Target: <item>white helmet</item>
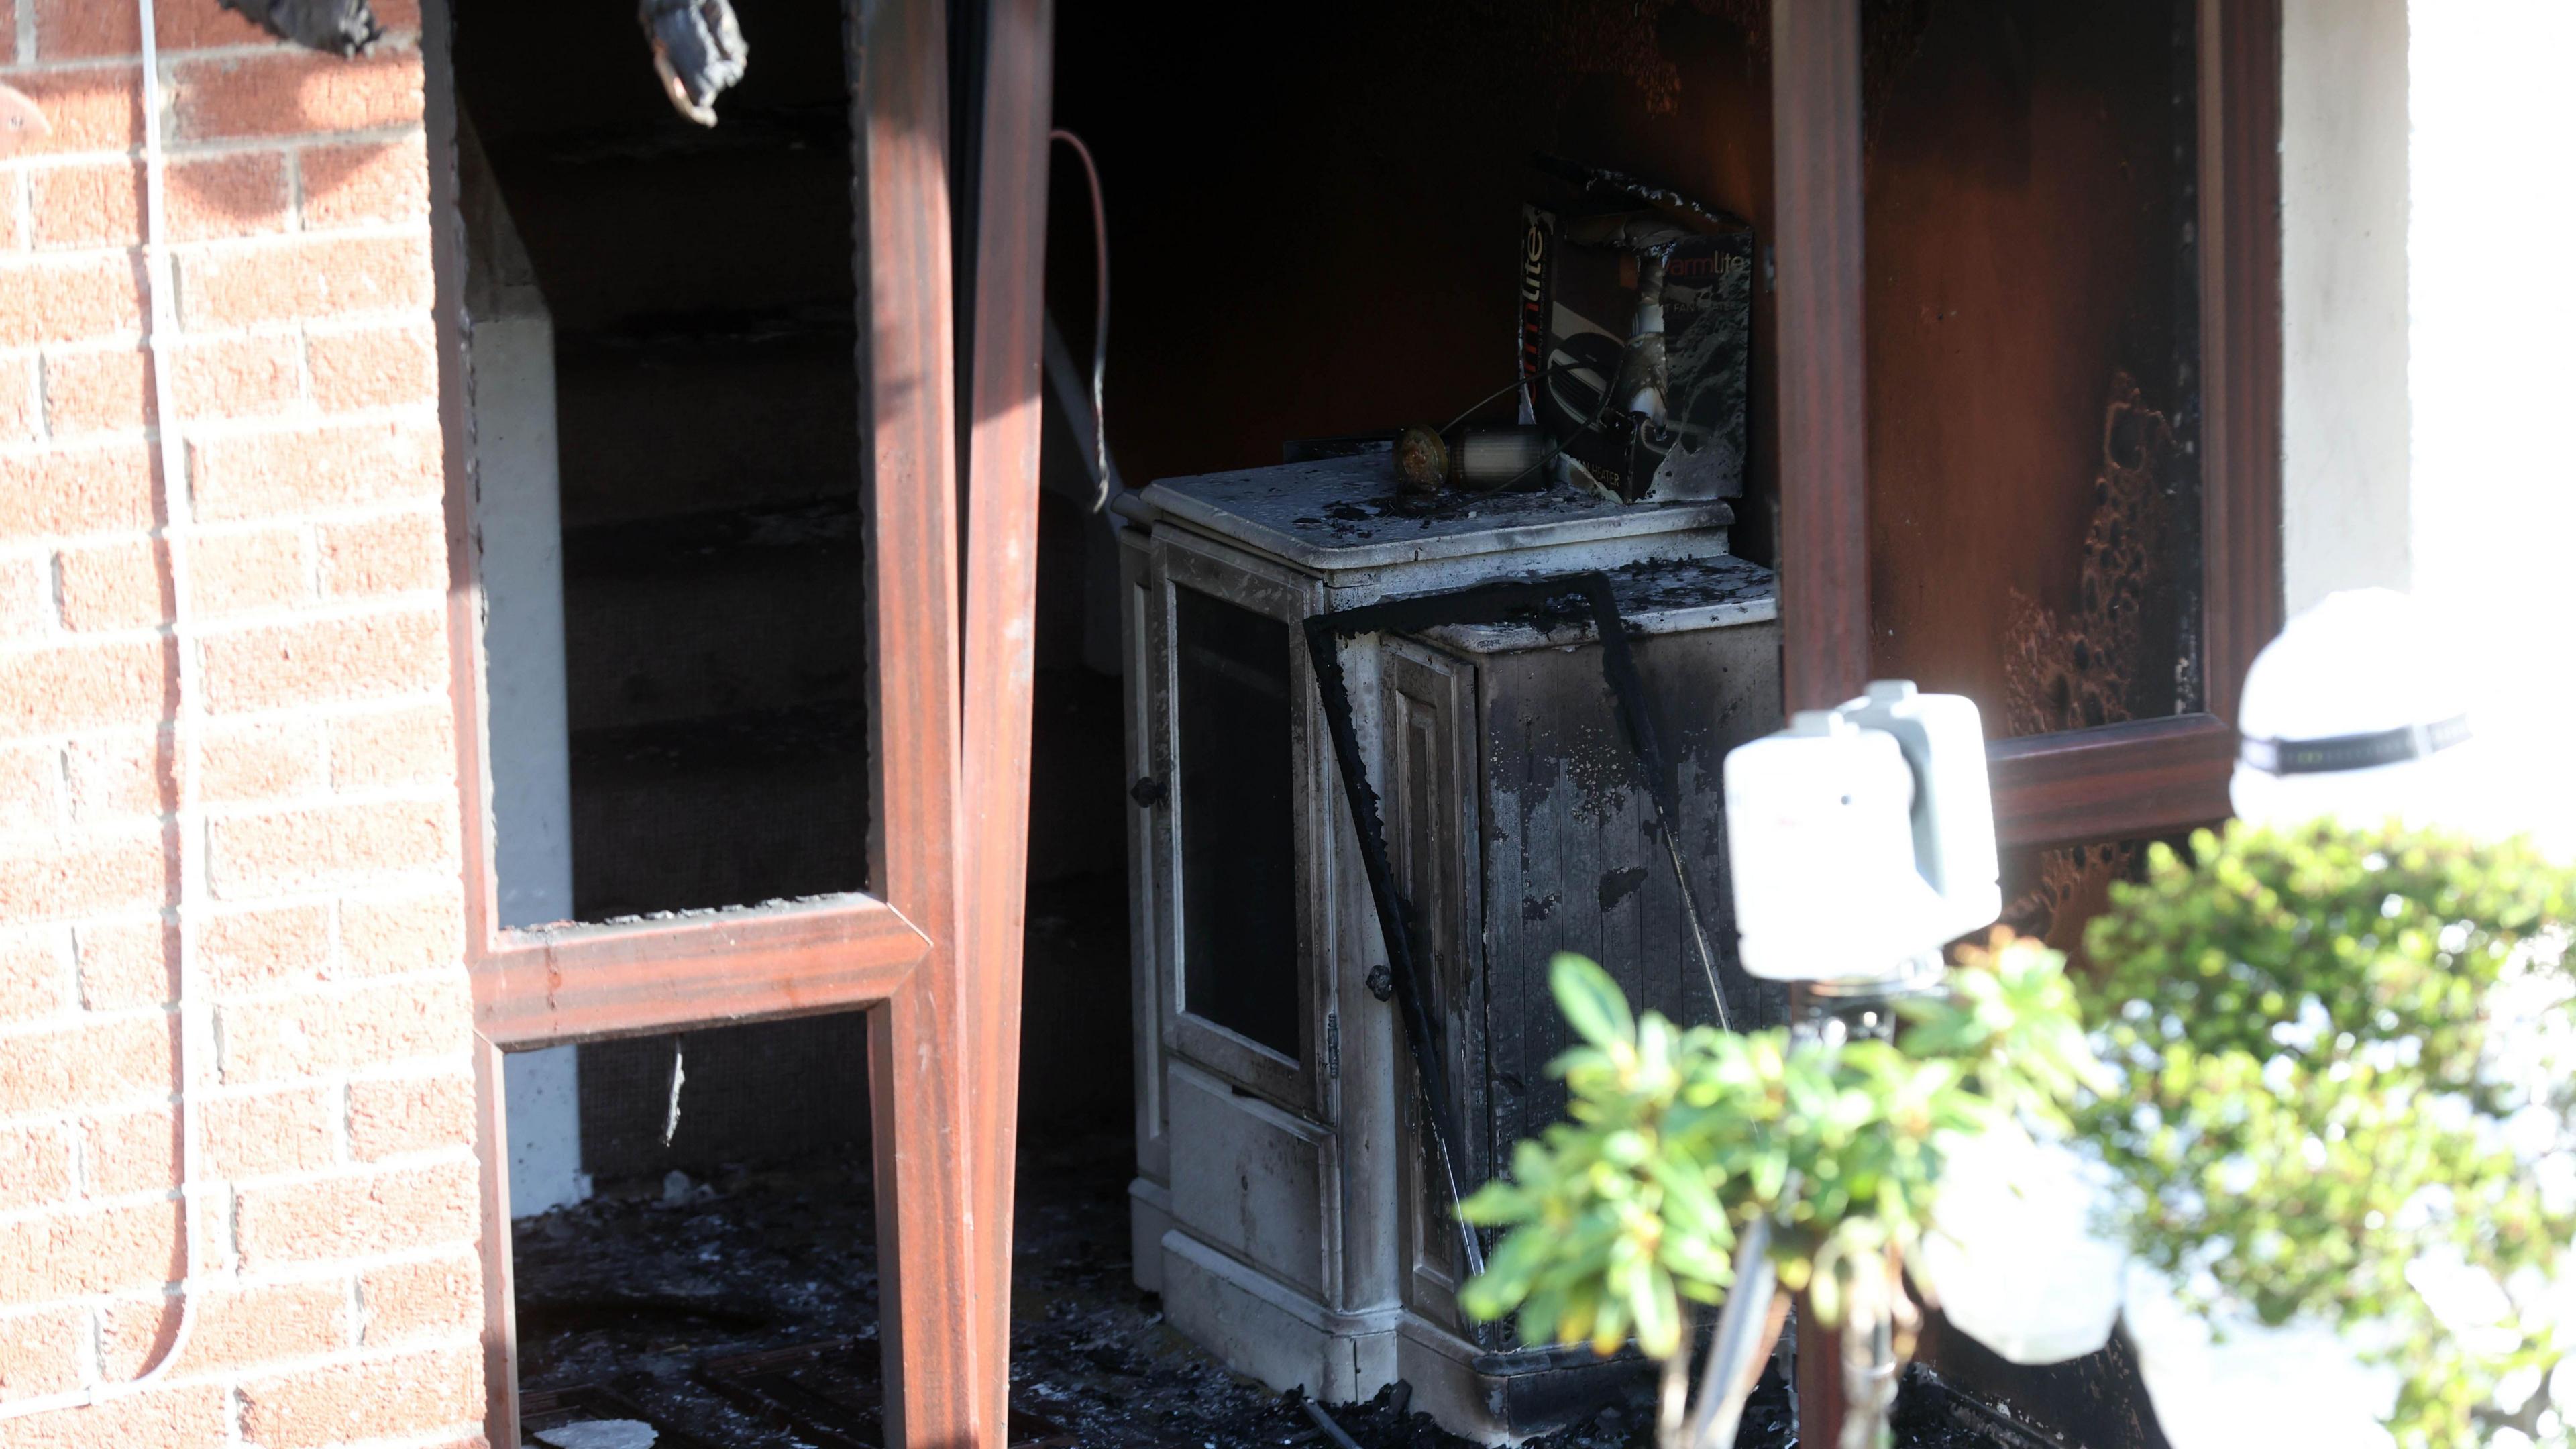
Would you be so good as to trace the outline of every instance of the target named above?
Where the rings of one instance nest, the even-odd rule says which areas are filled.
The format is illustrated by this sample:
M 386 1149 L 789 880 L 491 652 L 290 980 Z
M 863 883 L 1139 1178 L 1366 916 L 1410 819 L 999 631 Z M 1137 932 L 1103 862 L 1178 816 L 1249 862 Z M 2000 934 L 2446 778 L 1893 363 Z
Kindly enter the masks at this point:
M 2411 824 L 2481 829 L 2495 810 L 2482 752 L 2473 741 L 2460 655 L 2406 595 L 2376 588 L 2335 593 L 2298 615 L 2260 652 L 2247 676 L 2239 704 L 2240 747 L 2229 790 L 2236 815 L 2258 825 L 2291 826 L 2330 815 L 2359 828 L 2399 819 Z

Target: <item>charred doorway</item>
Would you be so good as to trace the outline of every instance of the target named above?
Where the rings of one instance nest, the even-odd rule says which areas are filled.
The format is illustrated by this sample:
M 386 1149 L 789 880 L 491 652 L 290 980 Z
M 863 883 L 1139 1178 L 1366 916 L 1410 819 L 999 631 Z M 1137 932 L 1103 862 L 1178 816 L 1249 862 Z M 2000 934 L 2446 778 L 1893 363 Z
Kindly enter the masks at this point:
M 744 0 L 739 12 L 765 39 L 761 64 L 726 98 L 721 126 L 692 124 L 666 98 L 630 9 L 451 0 L 451 28 L 479 572 L 483 582 L 499 925 L 612 921 L 870 890 L 871 754 L 851 102 L 844 11 L 838 0 Z M 638 1335 L 714 1349 L 876 1337 L 866 1022 L 846 1013 L 542 1049 L 506 1059 L 524 1418 L 532 1433 L 565 1418 L 661 1417 L 647 1389 L 614 1385 Z M 816 1204 L 802 1272 L 743 1249 L 726 1198 L 756 1176 Z M 763 1235 L 782 1242 L 798 1229 L 771 1218 Z

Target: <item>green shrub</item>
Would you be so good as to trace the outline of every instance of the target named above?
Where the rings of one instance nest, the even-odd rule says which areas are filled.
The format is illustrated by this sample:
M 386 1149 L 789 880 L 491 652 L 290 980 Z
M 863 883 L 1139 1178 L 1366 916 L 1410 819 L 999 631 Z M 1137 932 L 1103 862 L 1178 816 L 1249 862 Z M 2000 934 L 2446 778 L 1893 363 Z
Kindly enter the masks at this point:
M 1550 1065 L 1569 1084 L 1571 1118 L 1516 1148 L 1510 1178 L 1488 1184 L 1463 1205 L 1471 1222 L 1510 1228 L 1482 1275 L 1464 1286 L 1461 1305 L 1482 1320 L 1517 1311 L 1520 1334 L 1528 1343 L 1587 1342 L 1605 1354 L 1633 1335 L 1643 1351 L 1661 1359 L 1681 1350 L 1695 1305 L 1723 1301 L 1738 1233 L 1760 1215 L 1774 1223 L 1770 1252 L 1783 1288 L 1806 1291 L 1819 1321 L 1836 1323 L 1855 1292 L 1865 1313 L 1889 1311 L 1887 1265 L 1914 1253 L 1940 1172 L 1944 1134 L 1975 1134 L 2004 1121 L 2065 1125 L 2064 1106 L 2095 1072 L 2060 958 L 2035 944 L 2003 939 L 1996 949 L 1969 952 L 1942 996 L 1907 1003 L 1901 1042 L 1855 1041 L 1836 1050 L 1774 1030 L 1738 1036 L 1702 1026 L 1682 1030 L 1653 1012 L 1637 1019 L 1608 973 L 1579 956 L 1556 957 L 1550 984 L 1582 1043 Z
M 2194 836 L 2189 858 L 2157 845 L 2141 883 L 2119 885 L 2085 941 L 2103 973 L 2082 991 L 2119 1085 L 2081 1112 L 2081 1126 L 2127 1186 L 2116 1226 L 2140 1258 L 2171 1276 L 2186 1303 L 2208 1312 L 2232 1304 L 2273 1325 L 2304 1314 L 2336 1326 L 2406 1373 L 2392 1427 L 2402 1445 L 2473 1446 L 2501 1427 L 2565 1439 L 2537 1386 L 2563 1353 L 2549 1324 L 2515 1312 L 2470 1332 L 2441 1320 L 2407 1276 L 2419 1264 L 2444 1263 L 2528 1299 L 2557 1272 L 2576 1225 L 2576 1175 L 2544 1192 L 2544 1170 L 2576 1173 L 2565 1132 L 2569 1066 L 2529 1052 L 2539 1013 L 2569 1011 L 2547 956 L 2575 913 L 2576 881 L 2526 844 L 2324 824 L 2281 832 L 2238 825 Z M 2534 1005 L 2496 1012 L 2508 995 Z

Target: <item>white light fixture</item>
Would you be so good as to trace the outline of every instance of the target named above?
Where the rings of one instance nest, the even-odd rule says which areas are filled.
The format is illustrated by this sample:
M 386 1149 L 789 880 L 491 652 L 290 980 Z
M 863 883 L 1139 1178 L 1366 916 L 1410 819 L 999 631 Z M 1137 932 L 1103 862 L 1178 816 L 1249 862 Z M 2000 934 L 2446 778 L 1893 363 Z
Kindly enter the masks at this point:
M 2255 824 L 2289 828 L 2328 816 L 2358 828 L 2396 820 L 2488 832 L 2499 824 L 2486 753 L 2474 739 L 2456 641 L 2447 640 L 2412 600 L 2389 589 L 2334 593 L 2294 618 L 2256 657 L 2239 702 L 2240 748 L 2229 791 L 2237 816 Z

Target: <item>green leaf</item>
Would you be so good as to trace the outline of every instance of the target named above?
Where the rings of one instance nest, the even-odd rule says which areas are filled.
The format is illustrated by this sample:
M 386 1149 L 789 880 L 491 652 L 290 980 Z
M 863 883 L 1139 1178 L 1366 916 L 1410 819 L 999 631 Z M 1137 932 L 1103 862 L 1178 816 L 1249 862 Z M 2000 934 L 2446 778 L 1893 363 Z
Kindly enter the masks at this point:
M 1628 1300 L 1640 1349 L 1649 1357 L 1660 1359 L 1670 1357 L 1681 1348 L 1681 1314 L 1672 1278 L 1660 1265 L 1649 1264 L 1631 1283 Z
M 1558 953 L 1551 962 L 1551 990 L 1568 1023 L 1585 1041 L 1605 1050 L 1617 1043 L 1634 1045 L 1636 1030 L 1627 1000 L 1613 978 L 1592 960 L 1572 953 Z

